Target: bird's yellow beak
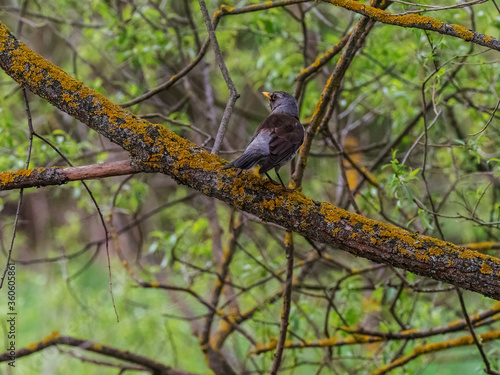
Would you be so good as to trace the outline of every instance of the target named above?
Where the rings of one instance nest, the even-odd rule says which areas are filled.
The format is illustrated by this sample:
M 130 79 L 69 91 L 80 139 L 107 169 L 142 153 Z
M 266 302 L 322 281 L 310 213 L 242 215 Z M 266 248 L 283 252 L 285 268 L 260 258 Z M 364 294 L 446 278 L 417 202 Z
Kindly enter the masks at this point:
M 261 93 L 269 99 L 271 99 L 271 93 L 267 92 L 263 92 Z

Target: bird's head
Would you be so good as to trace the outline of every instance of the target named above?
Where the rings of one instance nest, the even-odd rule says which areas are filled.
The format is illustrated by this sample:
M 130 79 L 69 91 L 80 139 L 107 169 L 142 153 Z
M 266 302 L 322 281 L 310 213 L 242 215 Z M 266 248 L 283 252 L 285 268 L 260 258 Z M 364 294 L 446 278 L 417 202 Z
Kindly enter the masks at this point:
M 275 114 L 278 113 L 285 113 L 297 117 L 299 116 L 299 114 L 297 102 L 293 96 L 287 93 L 280 91 L 276 91 L 271 93 L 267 92 L 261 93 L 269 99 L 270 103 L 271 113 Z

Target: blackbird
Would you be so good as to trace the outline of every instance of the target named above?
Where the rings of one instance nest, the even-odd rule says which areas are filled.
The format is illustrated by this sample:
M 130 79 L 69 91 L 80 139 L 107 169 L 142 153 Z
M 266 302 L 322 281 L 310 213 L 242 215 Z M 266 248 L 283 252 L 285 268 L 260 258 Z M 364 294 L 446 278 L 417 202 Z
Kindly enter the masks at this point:
M 221 169 L 238 168 L 237 176 L 244 170 L 252 168 L 256 164 L 260 164 L 259 174 L 265 174 L 272 183 L 279 185 L 279 183 L 275 181 L 269 176 L 268 171 L 274 168 L 282 186 L 287 189 L 278 172 L 280 168 L 294 157 L 304 140 L 304 128 L 298 119 L 299 114 L 297 102 L 293 96 L 281 91 L 277 91 L 272 93 L 265 92 L 261 93 L 266 96 L 270 101 L 271 114 L 258 126 L 250 142 L 246 148 L 242 156 L 226 165 Z

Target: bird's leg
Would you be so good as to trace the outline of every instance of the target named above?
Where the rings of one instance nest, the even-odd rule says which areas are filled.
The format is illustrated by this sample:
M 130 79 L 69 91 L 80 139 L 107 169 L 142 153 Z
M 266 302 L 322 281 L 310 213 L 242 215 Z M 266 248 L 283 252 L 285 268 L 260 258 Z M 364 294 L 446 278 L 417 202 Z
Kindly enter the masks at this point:
M 274 184 L 277 185 L 279 185 L 279 183 L 271 178 L 267 172 L 265 172 L 266 176 L 267 176 L 269 181 Z M 280 180 L 281 182 L 281 177 Z
M 292 189 L 288 189 L 290 188 L 286 187 L 281 178 L 277 170 L 275 169 L 276 174 L 278 177 L 281 183 L 281 184 L 285 190 L 290 192 L 294 190 Z

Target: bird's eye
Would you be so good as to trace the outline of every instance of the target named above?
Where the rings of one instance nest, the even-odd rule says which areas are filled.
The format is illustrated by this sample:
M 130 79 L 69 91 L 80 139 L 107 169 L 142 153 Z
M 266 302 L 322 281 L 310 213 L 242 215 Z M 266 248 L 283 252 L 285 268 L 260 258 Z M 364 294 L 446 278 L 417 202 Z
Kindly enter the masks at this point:
M 276 95 L 274 94 L 271 95 L 271 99 L 272 101 L 276 100 Z

